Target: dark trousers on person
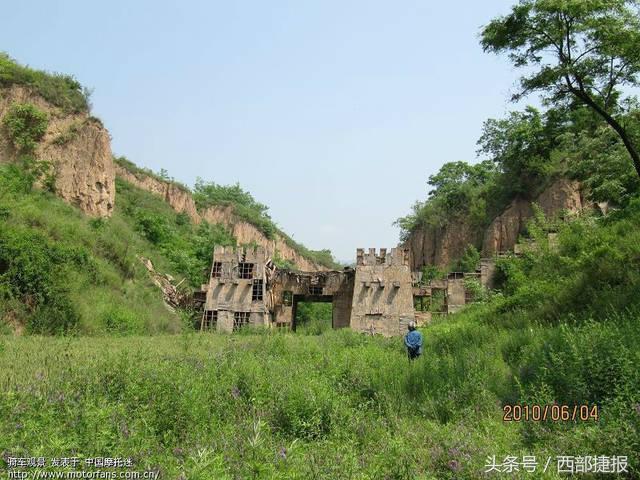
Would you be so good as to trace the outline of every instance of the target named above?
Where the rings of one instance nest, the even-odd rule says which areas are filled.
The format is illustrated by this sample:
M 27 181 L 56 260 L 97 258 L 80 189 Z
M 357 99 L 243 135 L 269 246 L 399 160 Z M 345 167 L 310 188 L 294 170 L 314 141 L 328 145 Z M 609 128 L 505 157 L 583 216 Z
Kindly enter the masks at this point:
M 409 360 L 414 360 L 420 356 L 420 354 L 419 349 L 410 349 L 409 347 L 408 352 L 408 356 Z

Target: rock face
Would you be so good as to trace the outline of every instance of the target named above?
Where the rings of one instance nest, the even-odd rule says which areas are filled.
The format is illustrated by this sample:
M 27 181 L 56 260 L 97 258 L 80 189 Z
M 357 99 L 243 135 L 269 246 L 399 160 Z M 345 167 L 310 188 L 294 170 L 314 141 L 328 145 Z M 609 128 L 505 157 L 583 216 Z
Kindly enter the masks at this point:
M 561 178 L 552 183 L 536 198 L 532 201 L 522 198 L 516 198 L 484 231 L 474 228 L 464 219 L 452 219 L 445 226 L 424 228 L 412 233 L 403 246 L 409 250 L 410 263 L 412 270 L 419 270 L 425 265 L 434 265 L 443 269 L 461 257 L 468 245 L 473 245 L 482 249 L 482 255 L 489 256 L 502 251 L 512 250 L 528 221 L 533 215 L 532 203 L 538 204 L 547 217 L 555 217 L 563 212 L 576 213 L 587 207 L 583 198 L 579 182 Z
M 160 196 L 176 211 L 187 213 L 194 223 L 199 223 L 203 220 L 211 224 L 223 224 L 236 239 L 239 244 L 255 244 L 264 248 L 267 255 L 273 257 L 276 251 L 281 258 L 293 262 L 301 271 L 316 271 L 327 270 L 326 268 L 302 256 L 287 244 L 283 236 L 276 234 L 273 239 L 268 238 L 265 234 L 253 225 L 243 220 L 235 215 L 232 206 L 211 206 L 199 212 L 190 192 L 171 182 L 167 182 L 141 173 L 133 173 L 117 163 L 115 167 L 117 176 L 139 188 Z
M 512 250 L 517 241 L 520 234 L 524 229 L 528 220 L 533 216 L 532 203 L 536 203 L 548 218 L 556 217 L 564 212 L 571 214 L 575 214 L 586 208 L 579 182 L 560 178 L 547 187 L 533 202 L 522 199 L 515 199 L 503 213 L 494 219 L 485 232 L 482 248 L 482 254 L 488 256 L 503 251 Z
M 455 219 L 442 226 L 425 228 L 413 233 L 402 247 L 409 249 L 409 260 L 412 271 L 419 270 L 425 265 L 435 265 L 443 268 L 462 256 L 468 245 L 477 245 L 482 237 L 482 232 L 472 226 L 463 219 Z
M 134 173 L 116 163 L 115 168 L 116 176 L 141 189 L 160 196 L 178 213 L 186 213 L 195 223 L 199 223 L 201 219 L 191 194 L 189 191 L 172 182 L 167 182 L 139 173 Z
M 528 219 L 532 217 L 533 211 L 530 202 L 523 199 L 514 199 L 504 212 L 493 220 L 485 232 L 482 247 L 483 254 L 488 256 L 498 252 L 510 250 L 517 243 L 518 237 L 525 226 Z
M 34 153 L 37 159 L 51 162 L 55 178 L 55 189 L 57 194 L 70 204 L 77 206 L 89 215 L 103 217 L 110 216 L 113 210 L 115 194 L 115 174 L 108 131 L 99 122 L 87 113 L 69 115 L 50 104 L 27 88 L 19 86 L 12 87 L 0 90 L 0 122 L 13 103 L 29 103 L 48 113 L 49 123 L 43 140 L 39 143 Z M 18 155 L 5 132 L 0 129 L 0 162 L 16 161 Z

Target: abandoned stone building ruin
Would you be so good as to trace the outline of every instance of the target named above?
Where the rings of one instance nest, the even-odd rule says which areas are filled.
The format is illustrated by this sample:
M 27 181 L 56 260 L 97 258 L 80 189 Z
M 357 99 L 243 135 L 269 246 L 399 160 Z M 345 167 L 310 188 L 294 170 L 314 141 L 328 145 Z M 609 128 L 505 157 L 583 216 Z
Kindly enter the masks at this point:
M 204 305 L 199 329 L 206 331 L 233 332 L 247 326 L 261 326 L 267 328 L 285 328 L 295 330 L 297 306 L 299 302 L 332 302 L 332 328 L 348 328 L 361 332 L 389 336 L 404 334 L 409 321 L 416 320 L 420 325 L 429 322 L 432 315 L 452 313 L 471 300 L 464 287 L 465 278 L 471 275 L 487 279 L 492 266 L 485 264 L 478 273 L 453 273 L 443 280 L 433 281 L 426 285 L 420 284 L 420 275 L 410 271 L 407 251 L 402 248 L 357 250 L 355 269 L 347 266 L 342 270 L 305 272 L 277 268 L 262 247 L 245 247 L 241 248 L 216 246 L 213 253 L 213 260 L 208 284 L 202 286 L 200 296 Z M 430 305 L 433 297 L 440 297 L 439 312 L 425 311 L 425 303 Z

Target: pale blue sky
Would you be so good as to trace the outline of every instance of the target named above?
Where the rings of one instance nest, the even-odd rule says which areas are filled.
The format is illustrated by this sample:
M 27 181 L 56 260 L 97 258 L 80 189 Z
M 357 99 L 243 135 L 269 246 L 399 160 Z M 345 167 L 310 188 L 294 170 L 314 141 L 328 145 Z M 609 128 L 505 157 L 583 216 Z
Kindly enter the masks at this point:
M 352 260 L 357 247 L 391 247 L 397 244 L 399 231 L 391 223 L 427 194 L 426 178 L 447 161 L 473 160 L 483 120 L 502 115 L 513 106 L 507 102 L 517 76 L 506 60 L 482 52 L 478 42 L 479 28 L 497 15 L 506 13 L 514 0 L 441 2 L 417 1 L 174 1 L 22 1 L 3 4 L 0 49 L 29 66 L 72 74 L 93 90 L 93 111 L 111 131 L 113 152 L 156 171 L 165 168 L 178 180 L 191 186 L 197 176 L 223 184 L 239 182 L 269 208 L 274 220 L 296 239 L 313 249 L 330 248 L 339 260 Z

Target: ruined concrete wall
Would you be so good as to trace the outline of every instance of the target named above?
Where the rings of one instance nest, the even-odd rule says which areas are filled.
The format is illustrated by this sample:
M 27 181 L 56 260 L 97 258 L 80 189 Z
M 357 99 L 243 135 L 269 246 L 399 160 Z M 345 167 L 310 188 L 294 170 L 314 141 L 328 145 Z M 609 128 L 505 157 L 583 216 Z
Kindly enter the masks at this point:
M 386 255 L 386 250 L 381 250 L 380 254 L 376 254 L 375 248 L 366 253 L 360 248 L 358 251 L 352 303 L 351 322 L 351 328 L 356 331 L 392 336 L 404 333 L 406 326 L 414 317 L 412 286 L 412 275 L 404 251 L 400 249 L 392 249 L 390 255 Z
M 354 292 L 355 278 L 355 273 L 352 274 L 344 275 L 339 287 L 336 291 L 333 296 L 332 313 L 333 311 L 333 328 L 347 328 L 351 326 L 352 304 Z
M 271 300 L 270 307 L 274 313 L 274 321 L 281 326 L 292 326 L 294 320 L 296 303 L 300 301 L 332 301 L 333 313 L 332 325 L 335 329 L 350 325 L 350 320 L 354 272 L 350 271 L 344 272 L 334 271 L 312 272 L 295 272 L 283 270 L 279 270 L 269 286 Z M 285 292 L 288 292 L 291 305 L 284 305 Z
M 454 313 L 464 307 L 466 294 L 465 295 L 464 278 L 449 278 L 447 281 L 446 299 L 447 305 L 447 313 Z
M 496 265 L 496 261 L 494 256 L 489 258 L 482 258 L 480 264 L 480 281 L 482 286 L 488 289 L 493 289 L 495 283 Z
M 110 145 L 110 135 L 100 122 L 90 117 L 88 113 L 68 114 L 50 104 L 28 88 L 14 85 L 8 88 L 0 89 L 0 122 L 13 103 L 30 103 L 48 114 L 49 124 L 44 137 L 35 150 L 34 155 L 37 159 L 51 162 L 55 179 L 55 193 L 69 203 L 76 206 L 89 215 L 103 217 L 111 216 L 115 200 L 115 172 Z M 16 160 L 18 156 L 11 143 L 6 132 L 0 129 L 0 162 L 11 162 Z
M 366 256 L 360 248 L 355 270 L 348 268 L 341 271 L 301 272 L 277 269 L 267 262 L 264 249 L 258 246 L 255 250 L 239 252 L 230 247 L 215 247 L 211 279 L 203 288 L 205 295 L 205 312 L 217 312 L 217 331 L 233 331 L 233 315 L 238 312 L 251 312 L 251 324 L 291 328 L 295 323 L 295 312 L 298 301 L 313 301 L 332 302 L 333 310 L 332 327 L 337 328 L 350 327 L 356 331 L 394 336 L 404 333 L 409 321 L 414 320 L 412 276 L 404 250 L 394 249 L 387 255 L 386 249 L 381 249 L 379 256 L 373 248 Z M 234 273 L 239 262 L 252 262 L 256 266 L 253 279 L 264 278 L 264 298 L 258 302 L 252 299 L 251 283 Z
M 206 289 L 205 313 L 209 311 L 217 313 L 217 330 L 223 332 L 233 332 L 235 313 L 248 313 L 250 326 L 268 326 L 270 322 L 270 316 L 264 300 L 264 285 L 266 276 L 265 267 L 265 255 L 263 249 L 236 249 L 232 247 L 215 246 L 212 262 L 220 264 L 218 272 L 211 276 Z M 261 280 L 263 284 L 263 300 L 252 300 L 254 280 Z M 242 278 L 239 266 L 242 263 L 251 263 L 253 266 L 250 278 Z

